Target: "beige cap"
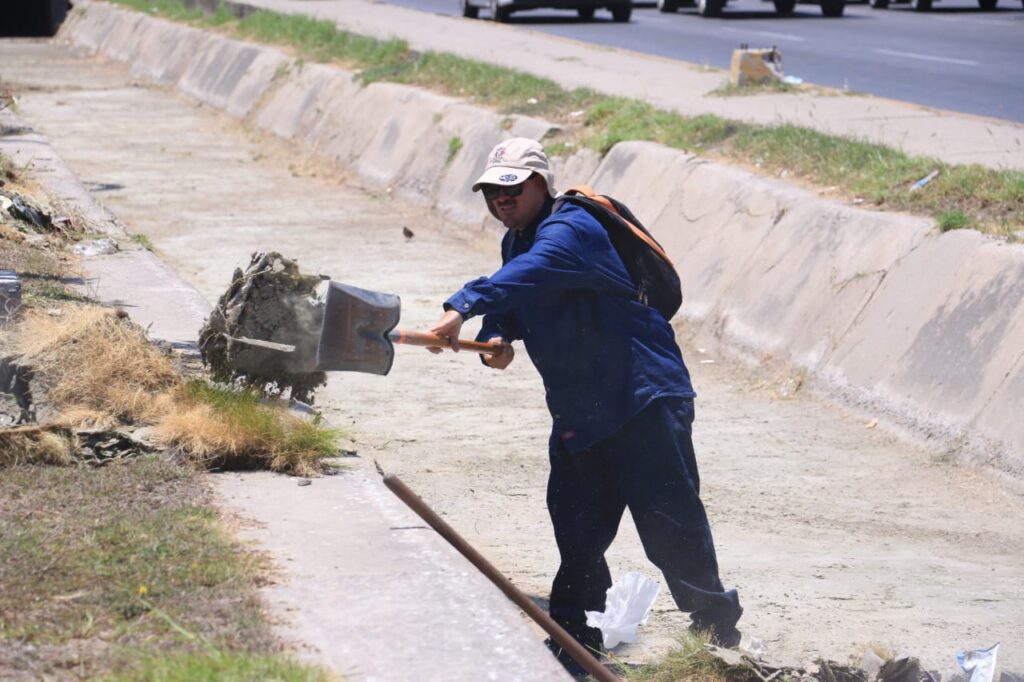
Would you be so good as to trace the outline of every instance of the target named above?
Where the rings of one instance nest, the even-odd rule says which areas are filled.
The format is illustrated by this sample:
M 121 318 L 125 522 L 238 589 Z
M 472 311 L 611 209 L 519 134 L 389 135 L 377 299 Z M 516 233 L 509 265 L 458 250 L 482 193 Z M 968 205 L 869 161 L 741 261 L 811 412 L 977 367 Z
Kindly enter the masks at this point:
M 526 181 L 533 172 L 544 178 L 550 196 L 555 197 L 554 176 L 550 168 L 548 159 L 539 143 L 531 139 L 519 137 L 506 140 L 497 145 L 489 154 L 485 171 L 471 187 L 474 192 L 479 191 L 480 187 L 485 184 L 512 186 Z

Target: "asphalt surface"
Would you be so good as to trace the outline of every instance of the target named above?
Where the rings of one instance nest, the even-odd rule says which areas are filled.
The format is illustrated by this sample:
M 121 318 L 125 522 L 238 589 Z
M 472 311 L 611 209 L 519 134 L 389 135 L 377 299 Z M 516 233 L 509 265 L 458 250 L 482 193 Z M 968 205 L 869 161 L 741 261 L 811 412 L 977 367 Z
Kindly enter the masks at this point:
M 1020 0 L 1000 0 L 995 12 L 981 12 L 974 0 L 941 0 L 930 13 L 913 12 L 906 3 L 875 11 L 866 4 L 848 4 L 843 19 L 824 19 L 817 5 L 798 5 L 791 17 L 776 17 L 772 4 L 758 0 L 731 0 L 722 18 L 710 19 L 698 17 L 695 8 L 681 8 L 677 14 L 663 14 L 651 5 L 635 8 L 629 25 L 613 23 L 607 11 L 598 11 L 593 22 L 580 22 L 573 10 L 533 10 L 514 13 L 509 24 L 573 39 L 727 69 L 732 50 L 744 42 L 755 48 L 777 46 L 782 52 L 785 72 L 815 84 L 876 95 L 923 105 L 1024 123 L 1024 90 L 1019 73 L 1020 48 L 1024 41 L 1024 13 Z M 391 4 L 452 16 L 460 15 L 458 0 L 387 0 Z M 509 45 L 510 65 L 514 65 L 514 45 Z M 480 11 L 482 21 L 489 17 L 487 10 Z

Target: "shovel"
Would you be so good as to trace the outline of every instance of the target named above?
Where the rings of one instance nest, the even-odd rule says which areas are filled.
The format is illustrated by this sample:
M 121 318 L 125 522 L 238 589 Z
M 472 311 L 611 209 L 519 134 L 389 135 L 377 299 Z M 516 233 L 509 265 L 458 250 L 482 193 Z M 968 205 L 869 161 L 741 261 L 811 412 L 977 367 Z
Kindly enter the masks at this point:
M 446 347 L 450 342 L 436 334 L 396 329 L 400 315 L 400 299 L 397 295 L 379 293 L 332 281 L 328 288 L 317 353 L 317 369 L 321 371 L 351 371 L 387 375 L 393 363 L 395 343 L 424 347 Z M 459 340 L 460 347 L 482 353 L 495 353 L 499 348 L 498 344 Z
M 400 316 L 400 298 L 396 295 L 380 293 L 332 281 L 328 285 L 322 321 L 319 330 L 308 330 L 319 337 L 315 357 L 297 357 L 289 365 L 299 371 L 349 371 L 385 375 L 389 373 L 394 359 L 394 344 L 443 348 L 451 343 L 437 334 L 396 329 Z M 298 346 L 243 337 L 230 337 L 231 341 L 279 352 L 295 352 Z M 488 354 L 499 351 L 500 345 L 459 339 L 460 348 Z M 314 344 L 298 344 L 304 348 Z

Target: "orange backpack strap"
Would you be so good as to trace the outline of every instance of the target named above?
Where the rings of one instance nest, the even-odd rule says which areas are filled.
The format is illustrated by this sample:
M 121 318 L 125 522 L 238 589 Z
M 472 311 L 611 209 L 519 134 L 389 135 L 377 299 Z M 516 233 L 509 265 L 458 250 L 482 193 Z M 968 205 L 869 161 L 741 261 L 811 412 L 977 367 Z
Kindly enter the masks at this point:
M 644 231 L 623 217 L 608 198 L 602 195 L 597 195 L 594 189 L 590 186 L 584 184 L 575 186 L 567 190 L 564 194 L 571 195 L 580 195 L 596 202 L 620 218 L 631 230 L 635 235 L 645 243 L 661 258 L 667 263 L 674 268 L 674 266 L 662 247 L 655 241 Z

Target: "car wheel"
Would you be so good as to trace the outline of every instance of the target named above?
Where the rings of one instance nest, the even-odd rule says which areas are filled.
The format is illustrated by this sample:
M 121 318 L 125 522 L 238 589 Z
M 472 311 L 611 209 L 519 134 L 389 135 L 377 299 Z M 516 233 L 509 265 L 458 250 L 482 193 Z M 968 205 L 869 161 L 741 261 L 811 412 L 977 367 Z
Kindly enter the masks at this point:
M 490 0 L 490 4 L 489 7 L 492 21 L 503 23 L 507 22 L 512 11 L 507 7 L 503 7 L 499 5 L 498 0 Z
M 12 6 L 4 6 L 2 11 L 5 25 L 0 35 L 25 36 L 52 36 L 56 34 L 67 13 L 68 7 L 68 0 L 37 0 L 30 2 L 23 1 L 19 3 L 8 3 Z
M 991 11 L 995 9 L 997 5 L 997 0 L 978 0 L 978 3 L 981 10 L 986 11 Z
M 843 15 L 845 8 L 845 0 L 821 0 L 821 11 L 824 17 L 840 17 Z
M 667 13 L 673 13 L 677 11 L 680 5 L 674 0 L 657 0 L 657 7 L 660 12 Z
M 581 21 L 590 21 L 594 18 L 595 12 L 595 7 L 581 7 L 576 10 Z
M 621 23 L 625 23 L 630 20 L 632 11 L 632 3 L 629 2 L 624 4 L 612 6 L 610 9 L 614 22 Z
M 724 4 L 724 0 L 698 0 L 698 13 L 704 17 L 716 17 L 721 15 Z
M 462 17 L 474 19 L 478 17 L 479 13 L 479 7 L 472 5 L 466 0 L 460 0 L 460 6 Z
M 931 10 L 932 4 L 932 0 L 911 0 L 911 6 L 914 11 L 920 11 L 922 12 Z
M 870 6 L 874 9 L 884 9 L 888 8 L 889 4 L 889 0 L 869 0 Z
M 777 14 L 782 15 L 788 15 L 792 13 L 796 4 L 794 0 L 774 0 L 774 6 Z

